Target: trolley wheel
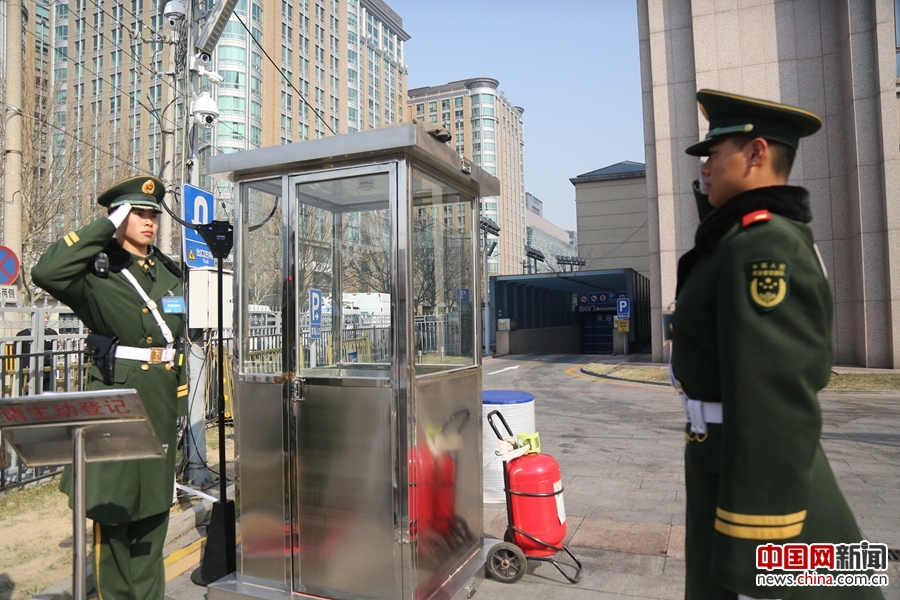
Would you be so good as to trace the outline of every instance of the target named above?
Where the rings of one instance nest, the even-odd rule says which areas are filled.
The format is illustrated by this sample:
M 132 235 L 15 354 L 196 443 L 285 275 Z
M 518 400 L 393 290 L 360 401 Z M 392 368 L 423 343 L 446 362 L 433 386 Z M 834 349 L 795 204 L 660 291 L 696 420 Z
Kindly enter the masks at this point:
M 508 542 L 504 542 L 496 545 L 491 549 L 487 557 L 486 568 L 491 577 L 503 583 L 515 583 L 524 576 L 527 565 L 527 559 L 522 550 L 514 544 Z

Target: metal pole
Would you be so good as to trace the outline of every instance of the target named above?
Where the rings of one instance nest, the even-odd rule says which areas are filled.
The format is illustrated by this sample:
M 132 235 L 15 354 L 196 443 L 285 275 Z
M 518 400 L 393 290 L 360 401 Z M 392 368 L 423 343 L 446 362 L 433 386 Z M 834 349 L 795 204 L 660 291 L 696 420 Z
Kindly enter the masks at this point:
M 176 77 L 174 73 L 175 63 L 175 43 L 164 42 L 168 47 L 168 69 L 172 71 L 171 85 L 164 86 L 162 119 L 163 154 L 161 158 L 162 166 L 159 176 L 165 183 L 173 183 L 175 147 L 175 93 Z M 172 255 L 172 218 L 165 212 L 160 215 L 159 232 L 158 238 L 160 250 L 167 255 Z M 168 191 L 166 202 L 175 211 L 175 194 Z M 168 75 L 163 73 L 162 77 Z
M 85 556 L 86 534 L 86 506 L 85 483 L 85 471 L 86 465 L 84 449 L 84 428 L 76 427 L 73 432 L 74 455 L 73 460 L 73 522 L 73 600 L 84 600 L 86 591 L 86 563 Z
M 22 5 L 22 0 L 7 0 L 6 29 L 6 58 L 7 62 L 6 93 L 5 101 L 7 105 L 5 117 L 6 127 L 4 210 L 3 243 L 18 256 L 22 257 L 22 152 L 23 148 L 22 131 L 22 112 L 23 108 L 22 83 L 22 31 L 25 20 L 25 12 Z
M 207 344 L 209 337 L 205 329 L 192 329 L 190 331 L 191 342 L 188 357 L 188 366 L 192 382 L 189 407 L 190 433 L 186 441 L 186 452 L 188 459 L 184 474 L 184 479 L 194 486 L 204 488 L 212 482 L 212 477 L 206 465 L 206 436 L 205 432 L 206 404 L 206 385 L 208 369 L 206 364 Z
M 226 476 L 225 427 L 224 366 L 223 339 L 224 330 L 223 313 L 223 258 L 217 258 L 218 292 L 218 316 L 217 363 L 218 426 L 219 436 L 219 460 L 220 482 L 220 502 L 226 502 L 227 477 Z

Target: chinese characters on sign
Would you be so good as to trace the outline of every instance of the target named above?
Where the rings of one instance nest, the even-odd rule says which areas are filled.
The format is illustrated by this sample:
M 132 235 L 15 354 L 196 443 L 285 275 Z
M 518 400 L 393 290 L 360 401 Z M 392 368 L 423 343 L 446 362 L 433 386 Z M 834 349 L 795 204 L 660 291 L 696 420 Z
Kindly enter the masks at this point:
M 888 569 L 888 549 L 886 544 L 863 542 L 853 544 L 787 544 L 781 545 L 767 544 L 757 546 L 757 568 L 770 571 L 777 569 L 788 571 L 797 570 L 813 570 L 821 568 L 839 571 L 865 571 L 869 570 L 884 571 Z
M 0 402 L 0 426 L 16 424 L 48 423 L 75 420 L 89 420 L 93 418 L 106 418 L 117 415 L 131 415 L 131 411 L 123 398 L 112 398 L 101 401 L 53 401 L 45 403 L 37 403 L 31 402 L 26 405 L 20 405 L 8 402 Z

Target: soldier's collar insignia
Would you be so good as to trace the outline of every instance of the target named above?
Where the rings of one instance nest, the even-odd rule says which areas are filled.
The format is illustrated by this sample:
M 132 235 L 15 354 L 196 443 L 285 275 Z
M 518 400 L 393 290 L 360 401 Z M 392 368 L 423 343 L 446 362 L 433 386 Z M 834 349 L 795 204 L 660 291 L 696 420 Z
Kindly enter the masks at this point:
M 155 188 L 155 184 L 153 180 L 147 179 L 143 184 L 141 189 L 144 194 L 153 195 Z
M 770 311 L 780 305 L 788 297 L 790 276 L 792 268 L 787 260 L 779 258 L 758 258 L 746 264 L 746 268 L 749 296 L 752 304 L 763 311 Z

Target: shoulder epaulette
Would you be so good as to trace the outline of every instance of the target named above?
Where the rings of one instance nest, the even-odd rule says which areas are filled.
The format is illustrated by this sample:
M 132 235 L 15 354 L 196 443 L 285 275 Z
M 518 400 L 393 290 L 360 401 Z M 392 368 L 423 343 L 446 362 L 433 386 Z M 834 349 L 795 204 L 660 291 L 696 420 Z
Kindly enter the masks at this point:
M 771 213 L 765 209 L 752 212 L 744 216 L 742 220 L 743 227 L 746 228 L 758 223 L 766 222 L 771 220 Z

